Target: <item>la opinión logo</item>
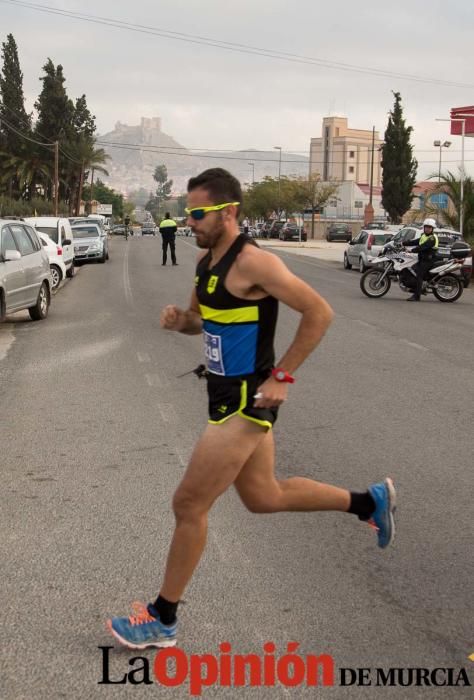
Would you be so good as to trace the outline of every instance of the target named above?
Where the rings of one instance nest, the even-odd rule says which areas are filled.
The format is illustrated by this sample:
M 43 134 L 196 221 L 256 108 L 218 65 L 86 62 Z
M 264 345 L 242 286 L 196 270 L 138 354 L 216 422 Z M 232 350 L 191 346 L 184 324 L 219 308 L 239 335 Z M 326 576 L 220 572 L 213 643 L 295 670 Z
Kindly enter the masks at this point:
M 111 646 L 98 646 L 102 653 L 102 678 L 98 684 L 114 684 L 151 685 L 155 683 L 168 688 L 188 685 L 190 696 L 201 696 L 205 687 L 274 687 L 280 685 L 293 688 L 300 687 L 335 686 L 335 665 L 333 657 L 327 654 L 302 656 L 296 653 L 299 647 L 299 642 L 291 642 L 287 644 L 286 654 L 280 657 L 276 657 L 276 645 L 270 641 L 263 645 L 263 655 L 251 654 L 244 655 L 232 653 L 231 643 L 224 642 L 219 645 L 220 654 L 187 655 L 184 651 L 176 647 L 160 650 L 152 661 L 146 657 L 138 656 L 128 659 L 129 670 L 119 678 L 110 676 L 110 651 L 115 648 Z

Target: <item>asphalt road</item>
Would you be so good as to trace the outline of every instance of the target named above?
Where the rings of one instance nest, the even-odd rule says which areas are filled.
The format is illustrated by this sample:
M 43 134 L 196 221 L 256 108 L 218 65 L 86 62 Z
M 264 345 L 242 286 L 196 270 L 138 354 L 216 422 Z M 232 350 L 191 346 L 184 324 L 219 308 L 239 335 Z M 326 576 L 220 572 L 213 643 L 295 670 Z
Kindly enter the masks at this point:
M 474 293 L 468 290 L 457 304 L 442 304 L 431 298 L 410 306 L 396 289 L 380 301 L 362 296 L 357 272 L 345 272 L 332 264 L 281 252 L 288 265 L 327 298 L 336 312 L 335 321 L 321 346 L 297 373 L 297 380 L 276 426 L 278 472 L 282 475 L 300 474 L 357 490 L 390 474 L 399 488 L 398 531 L 395 545 L 388 552 L 377 549 L 373 532 L 353 516 L 342 514 L 284 514 L 261 516 L 247 513 L 231 490 L 212 509 L 208 547 L 181 609 L 180 644 L 187 654 L 218 654 L 219 643 L 229 641 L 235 654 L 263 653 L 263 643 L 273 641 L 282 657 L 290 640 L 300 642 L 298 654 L 332 654 L 337 668 L 465 667 L 474 683 L 472 624 L 473 540 L 472 516 L 473 464 L 472 460 Z M 186 305 L 193 281 L 195 253 L 191 239 L 178 239 L 178 267 L 161 267 L 159 238 L 113 239 L 109 264 L 86 266 L 55 296 L 48 321 L 33 323 L 23 313 L 12 316 L 0 328 L 1 444 L 2 450 L 1 547 L 2 635 L 0 694 L 1 700 L 111 697 L 189 698 L 188 688 L 97 684 L 102 678 L 101 646 L 115 644 L 103 626 L 108 615 L 128 613 L 132 600 L 150 600 L 157 593 L 173 525 L 170 502 L 194 443 L 206 421 L 205 386 L 193 376 L 175 378 L 201 362 L 201 340 L 159 330 L 159 309 L 168 302 Z M 420 698 L 436 692 L 440 698 L 472 697 L 468 688 L 338 687 L 332 688 L 208 688 L 204 697 Z M 294 313 L 282 308 L 277 343 L 279 353 L 289 344 L 298 322 Z M 110 654 L 110 678 L 117 681 L 131 668 L 127 661 L 138 654 L 117 648 Z

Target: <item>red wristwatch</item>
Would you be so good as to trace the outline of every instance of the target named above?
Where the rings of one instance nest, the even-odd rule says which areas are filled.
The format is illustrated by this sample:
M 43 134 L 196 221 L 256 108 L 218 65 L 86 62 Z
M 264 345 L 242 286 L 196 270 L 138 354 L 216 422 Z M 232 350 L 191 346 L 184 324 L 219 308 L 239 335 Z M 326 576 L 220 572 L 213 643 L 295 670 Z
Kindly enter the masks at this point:
M 273 378 L 277 381 L 283 383 L 294 383 L 296 379 L 285 370 L 280 368 L 274 368 L 271 373 Z

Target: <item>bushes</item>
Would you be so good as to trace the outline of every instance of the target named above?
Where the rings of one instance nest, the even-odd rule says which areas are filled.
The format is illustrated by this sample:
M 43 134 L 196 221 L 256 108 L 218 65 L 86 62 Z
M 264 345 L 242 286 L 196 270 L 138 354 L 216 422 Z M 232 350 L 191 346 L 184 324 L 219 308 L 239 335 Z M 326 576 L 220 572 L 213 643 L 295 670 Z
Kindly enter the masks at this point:
M 0 217 L 17 216 L 23 217 L 30 216 L 54 216 L 54 203 L 46 201 L 41 198 L 34 198 L 28 201 L 24 200 L 15 200 L 5 196 L 0 196 Z M 59 215 L 69 216 L 67 204 L 60 203 L 59 208 Z

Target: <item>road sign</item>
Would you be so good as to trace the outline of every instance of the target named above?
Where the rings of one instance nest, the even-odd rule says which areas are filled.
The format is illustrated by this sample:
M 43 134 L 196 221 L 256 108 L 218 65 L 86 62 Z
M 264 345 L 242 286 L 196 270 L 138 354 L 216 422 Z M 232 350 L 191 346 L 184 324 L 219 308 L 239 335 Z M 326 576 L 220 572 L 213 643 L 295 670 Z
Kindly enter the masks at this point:
M 100 214 L 105 215 L 107 216 L 112 215 L 112 204 L 103 204 L 97 203 L 96 210 L 95 214 Z

